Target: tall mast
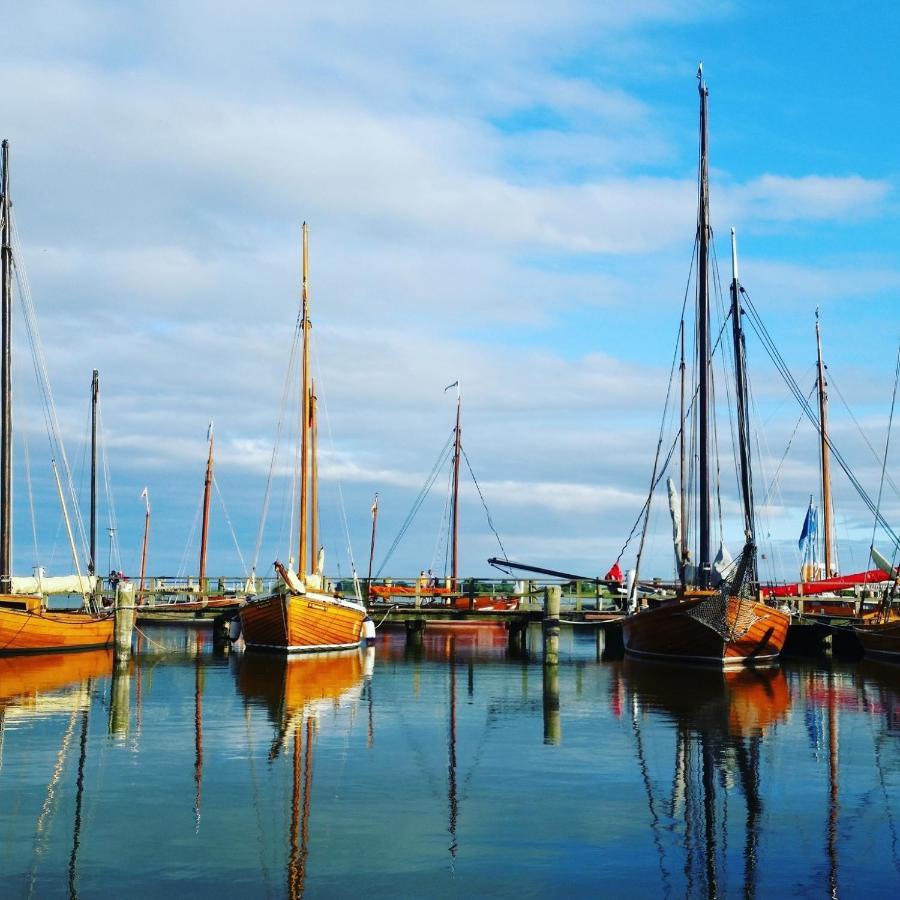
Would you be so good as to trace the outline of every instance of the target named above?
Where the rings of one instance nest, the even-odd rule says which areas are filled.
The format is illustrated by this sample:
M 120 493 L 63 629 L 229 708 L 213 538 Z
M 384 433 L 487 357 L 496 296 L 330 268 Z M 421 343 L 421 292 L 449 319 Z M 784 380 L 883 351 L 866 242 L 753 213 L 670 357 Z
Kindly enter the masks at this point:
M 11 589 L 11 469 L 12 407 L 11 382 L 11 283 L 12 263 L 8 157 L 8 141 L 3 139 L 0 162 L 2 169 L 0 180 L 0 233 L 2 264 L 2 297 L 0 301 L 0 329 L 2 333 L 2 362 L 0 366 L 0 429 L 0 593 L 9 593 Z
M 686 585 L 687 564 L 689 556 L 688 545 L 687 490 L 686 443 L 685 436 L 686 414 L 686 374 L 685 351 L 685 323 L 682 317 L 680 333 L 680 428 L 679 436 L 680 472 L 679 498 L 680 508 L 680 541 L 678 562 L 679 576 L 682 586 Z
M 832 577 L 836 572 L 836 567 L 833 567 L 832 527 L 831 516 L 832 512 L 830 466 L 830 452 L 828 440 L 827 413 L 827 384 L 822 354 L 819 314 L 817 309 L 816 314 L 817 363 L 818 369 L 818 394 L 820 425 L 821 455 L 821 474 L 823 509 L 824 553 L 825 577 Z
M 144 604 L 146 567 L 151 513 L 148 488 L 144 487 L 141 497 L 145 502 L 145 517 L 140 568 L 140 579 L 137 604 L 140 605 Z
M 708 90 L 702 75 L 702 63 L 698 71 L 700 106 L 700 160 L 698 224 L 699 236 L 698 279 L 698 348 L 699 382 L 699 552 L 700 587 L 709 588 L 712 557 L 710 525 L 711 513 L 710 471 L 709 457 L 710 439 L 709 429 L 710 395 L 709 385 L 710 371 L 708 253 L 709 245 L 708 148 L 707 113 L 708 101 Z
M 735 390 L 737 402 L 737 413 L 741 492 L 744 511 L 745 546 L 755 545 L 753 510 L 752 483 L 750 464 L 748 402 L 745 361 L 745 344 L 742 326 L 740 297 L 741 289 L 739 280 L 735 229 L 731 228 L 732 263 L 732 278 L 731 289 L 732 307 L 731 311 L 735 369 Z
M 310 558 L 311 570 L 317 574 L 323 574 L 318 571 L 319 540 L 318 531 L 318 464 L 317 399 L 314 379 L 311 383 L 309 402 L 310 419 L 311 457 L 310 516 Z
M 374 558 L 376 534 L 378 511 L 378 493 L 376 492 L 371 510 L 372 522 L 371 533 L 370 550 L 367 580 L 367 593 L 371 585 L 373 562 Z
M 211 421 L 208 431 L 208 457 L 205 476 L 201 536 L 199 567 L 199 591 L 203 594 L 206 575 L 206 570 L 211 492 L 213 477 L 213 459 L 214 443 L 213 424 Z
M 95 368 L 92 375 L 91 396 L 91 472 L 90 495 L 90 551 L 88 567 L 88 575 L 94 575 L 96 571 L 97 531 L 97 413 L 99 394 L 99 372 Z
M 453 465 L 452 520 L 451 568 L 452 584 L 452 589 L 456 590 L 458 586 L 458 519 L 461 434 L 460 420 L 461 404 L 461 396 L 457 382 L 457 389 L 458 393 L 457 402 Z
M 308 502 L 309 482 L 309 398 L 310 391 L 309 370 L 309 333 L 310 329 L 308 287 L 308 231 L 306 221 L 302 226 L 302 309 L 301 318 L 302 342 L 300 431 L 301 435 L 300 470 L 299 533 L 298 574 L 303 578 L 307 573 Z

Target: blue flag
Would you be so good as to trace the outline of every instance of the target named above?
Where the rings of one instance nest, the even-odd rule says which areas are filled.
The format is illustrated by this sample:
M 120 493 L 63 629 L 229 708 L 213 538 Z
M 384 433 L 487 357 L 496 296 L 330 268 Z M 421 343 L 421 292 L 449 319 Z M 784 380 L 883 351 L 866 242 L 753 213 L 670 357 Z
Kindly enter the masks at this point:
M 816 533 L 817 525 L 817 511 L 810 503 L 803 525 L 800 537 L 798 543 L 798 548 L 802 549 L 805 541 Z

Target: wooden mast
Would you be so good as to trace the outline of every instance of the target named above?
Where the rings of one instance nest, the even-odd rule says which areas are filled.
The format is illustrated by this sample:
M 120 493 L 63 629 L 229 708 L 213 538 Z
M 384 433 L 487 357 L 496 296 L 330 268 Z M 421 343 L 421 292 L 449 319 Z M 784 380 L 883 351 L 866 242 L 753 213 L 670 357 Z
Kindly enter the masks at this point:
M 319 569 L 318 501 L 318 442 L 317 419 L 317 399 L 314 379 L 311 383 L 309 401 L 311 470 L 310 475 L 310 561 L 311 571 L 316 574 L 320 574 Z
M 89 576 L 93 576 L 96 572 L 97 534 L 97 413 L 99 394 L 99 372 L 95 368 L 92 375 L 91 398 L 91 473 L 90 496 L 90 551 L 88 569 Z
M 458 521 L 460 454 L 461 450 L 461 428 L 460 423 L 461 415 L 461 396 L 457 382 L 457 389 L 458 393 L 457 402 L 453 467 L 452 512 L 451 574 L 452 580 L 451 587 L 454 591 L 458 589 Z
M 699 236 L 698 277 L 698 354 L 699 376 L 699 570 L 700 588 L 708 588 L 710 584 L 712 555 L 710 523 L 711 513 L 710 469 L 709 453 L 710 445 L 709 423 L 710 403 L 709 379 L 710 375 L 709 296 L 708 272 L 709 230 L 708 163 L 708 135 L 707 124 L 708 90 L 704 81 L 701 62 L 698 72 L 700 103 L 700 163 L 698 224 Z
M 378 493 L 376 492 L 371 510 L 372 520 L 370 550 L 367 579 L 367 594 L 371 586 L 373 562 L 374 558 L 376 534 L 378 511 Z
M 680 472 L 679 496 L 680 512 L 680 538 L 678 570 L 682 587 L 686 586 L 687 564 L 689 559 L 688 540 L 687 489 L 686 444 L 685 438 L 686 416 L 686 373 L 685 350 L 685 324 L 682 316 L 680 332 L 680 428 L 679 436 Z
M 144 603 L 145 593 L 145 581 L 147 554 L 151 512 L 150 508 L 148 488 L 145 487 L 142 493 L 142 497 L 145 502 L 145 518 L 141 558 L 140 577 L 138 596 L 137 602 L 140 606 Z
M 302 310 L 301 314 L 302 346 L 301 378 L 300 395 L 301 399 L 300 422 L 301 441 L 300 460 L 299 537 L 298 572 L 302 580 L 307 573 L 307 559 L 309 470 L 309 395 L 310 391 L 309 372 L 309 334 L 310 330 L 308 288 L 308 225 L 304 222 L 302 226 Z
M 0 366 L 0 429 L 0 593 L 9 593 L 11 589 L 11 464 L 12 412 L 11 379 L 11 283 L 12 263 L 8 157 L 8 141 L 3 139 L 0 163 L 2 167 L 2 179 L 0 183 L 0 240 L 2 244 L 2 272 L 0 276 L 2 283 L 2 296 L 0 300 L 0 328 L 2 332 L 2 362 Z
M 208 431 L 208 457 L 205 476 L 201 536 L 199 567 L 199 591 L 203 595 L 206 576 L 206 570 L 211 492 L 213 477 L 213 458 L 214 444 L 213 423 L 210 423 Z
M 827 384 L 825 376 L 825 366 L 823 362 L 818 308 L 816 314 L 817 363 L 818 371 L 818 397 L 820 424 L 821 458 L 821 475 L 823 510 L 824 553 L 825 578 L 829 578 L 836 574 L 836 566 L 832 565 L 833 556 L 831 515 L 832 511 L 830 468 L 830 452 L 828 440 L 827 413 Z
M 742 326 L 740 297 L 741 293 L 738 271 L 736 236 L 735 229 L 731 228 L 732 263 L 732 280 L 731 287 L 732 307 L 731 312 L 735 370 L 735 391 L 736 397 L 741 491 L 744 515 L 745 553 L 753 554 L 755 545 L 753 509 L 752 479 L 750 464 L 750 446 L 748 396 L 746 380 L 745 344 Z M 751 570 L 751 581 L 756 582 L 756 571 L 754 566 Z

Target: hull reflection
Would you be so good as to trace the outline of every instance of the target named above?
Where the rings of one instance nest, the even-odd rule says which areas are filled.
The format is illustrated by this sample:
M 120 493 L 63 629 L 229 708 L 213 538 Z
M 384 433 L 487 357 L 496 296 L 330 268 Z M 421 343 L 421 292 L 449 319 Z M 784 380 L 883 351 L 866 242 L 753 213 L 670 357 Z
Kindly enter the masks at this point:
M 8 717 L 51 714 L 55 712 L 68 712 L 85 707 L 89 701 L 88 683 L 91 679 L 111 674 L 113 669 L 113 652 L 108 648 L 73 654 L 46 654 L 16 657 L 0 657 L 0 708 L 4 709 Z M 69 686 L 78 689 L 65 691 Z
M 669 829 L 662 820 L 669 819 L 682 837 L 676 853 L 684 855 L 678 867 L 686 874 L 688 894 L 720 895 L 724 884 L 719 869 L 730 835 L 728 793 L 736 786 L 744 800 L 743 895 L 749 898 L 756 894 L 759 835 L 763 808 L 760 783 L 760 748 L 764 735 L 786 716 L 791 704 L 790 691 L 782 669 L 726 671 L 688 670 L 684 666 L 637 662 L 626 658 L 621 669 L 626 693 L 629 698 L 638 760 L 647 797 L 651 828 L 664 884 L 668 887 L 671 867 L 665 849 Z M 673 775 L 660 780 L 654 778 L 649 765 L 646 740 L 642 732 L 645 716 L 655 713 L 674 723 Z

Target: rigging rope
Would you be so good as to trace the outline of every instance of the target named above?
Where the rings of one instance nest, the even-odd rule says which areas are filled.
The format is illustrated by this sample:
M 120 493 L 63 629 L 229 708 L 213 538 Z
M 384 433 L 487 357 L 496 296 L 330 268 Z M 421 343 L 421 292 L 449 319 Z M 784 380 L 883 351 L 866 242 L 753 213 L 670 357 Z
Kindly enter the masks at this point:
M 234 528 L 216 478 L 213 473 L 212 482 L 221 506 L 225 521 L 228 527 L 245 577 L 248 575 L 248 570 L 239 545 Z
M 880 465 L 882 464 L 882 458 L 878 453 L 863 430 L 861 425 L 854 415 L 840 389 L 835 381 L 833 373 L 829 372 L 828 384 L 834 388 L 840 398 L 845 409 L 856 426 L 858 431 L 864 442 L 872 454 L 874 460 Z M 896 496 L 900 499 L 900 488 L 889 473 L 885 473 L 884 477 L 886 482 L 891 488 Z
M 464 459 L 485 511 L 488 524 L 497 540 L 498 544 L 503 555 L 503 559 L 508 561 L 508 557 L 502 543 L 502 541 L 495 527 L 489 510 L 483 495 L 479 484 L 475 476 L 468 457 L 461 445 L 460 450 Z
M 424 484 L 415 499 L 411 509 L 404 520 L 398 533 L 377 570 L 374 577 L 379 577 L 385 566 L 395 551 L 425 500 L 439 473 L 441 468 L 446 461 L 450 454 L 455 435 L 455 427 L 451 432 Z
M 22 252 L 22 246 L 15 214 L 10 214 L 13 250 L 13 266 L 29 343 L 32 353 L 32 360 L 41 394 L 41 405 L 45 420 L 52 457 L 58 457 L 61 461 L 66 484 L 72 504 L 77 533 L 81 541 L 82 554 L 86 559 L 88 552 L 88 544 L 71 470 L 62 437 L 62 432 L 57 415 L 45 357 L 39 331 L 36 312 Z
M 108 528 L 113 559 L 115 563 L 114 567 L 116 571 L 122 570 L 118 525 L 113 492 L 111 484 L 110 468 L 102 414 L 102 401 L 98 395 L 97 410 L 97 419 L 101 462 L 107 506 L 107 512 Z
M 900 379 L 900 348 L 898 348 L 897 360 L 895 366 L 895 379 L 893 389 L 887 432 L 885 442 L 885 446 L 878 494 L 876 508 L 880 510 L 882 496 L 885 479 L 886 470 L 895 405 L 897 396 L 898 382 Z M 875 535 L 877 526 L 877 522 L 873 522 L 873 532 L 870 547 L 874 547 Z
M 271 486 L 276 460 L 284 423 L 285 412 L 294 369 L 296 364 L 297 350 L 300 333 L 300 312 L 294 329 L 290 355 L 283 388 L 275 439 L 268 471 L 255 547 L 251 567 L 251 574 L 255 579 L 262 544 L 271 496 Z
M 749 320 L 767 353 L 806 416 L 818 433 L 822 434 L 817 414 L 806 400 L 750 298 L 749 294 L 742 286 L 741 291 L 744 296 Z M 900 539 L 884 517 L 851 469 L 843 455 L 836 446 L 830 435 L 826 435 L 825 439 L 833 456 L 843 470 L 866 507 L 875 517 L 877 523 L 881 526 L 896 548 L 900 548 Z

